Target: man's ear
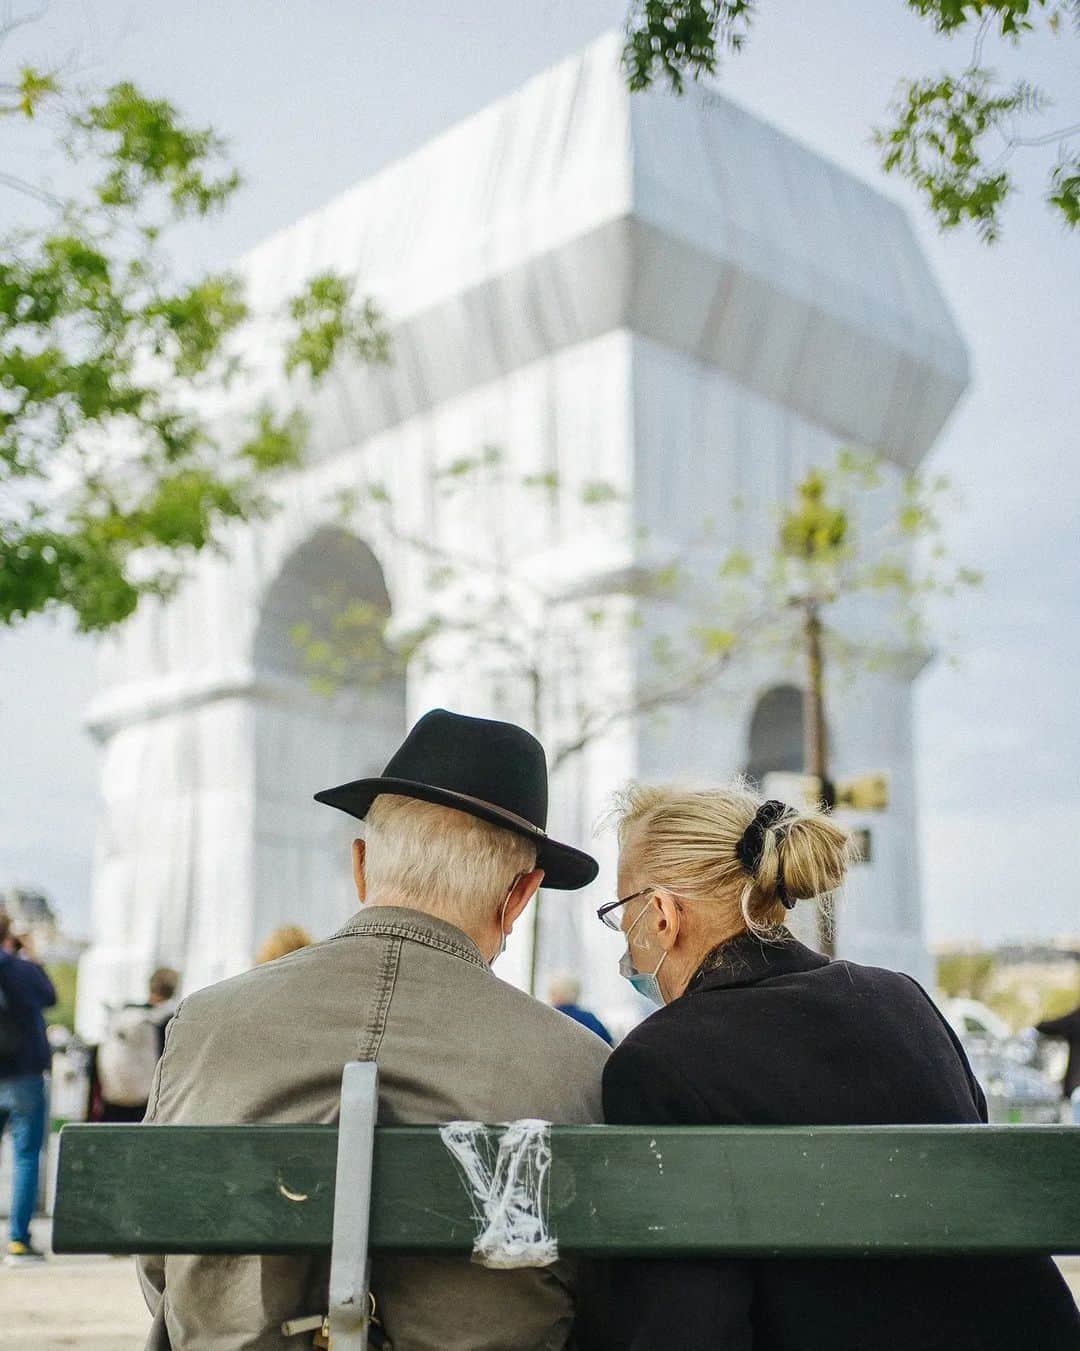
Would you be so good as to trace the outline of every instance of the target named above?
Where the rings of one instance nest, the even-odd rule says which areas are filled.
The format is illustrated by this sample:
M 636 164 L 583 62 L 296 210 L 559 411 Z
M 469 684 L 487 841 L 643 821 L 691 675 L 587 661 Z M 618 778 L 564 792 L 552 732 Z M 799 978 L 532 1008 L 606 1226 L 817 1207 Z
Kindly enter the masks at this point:
M 665 890 L 654 892 L 652 902 L 657 912 L 655 917 L 657 940 L 666 953 L 673 948 L 677 940 L 681 925 L 681 911 L 673 895 Z
M 366 845 L 364 840 L 357 838 L 352 841 L 352 871 L 357 894 L 362 905 L 366 900 L 366 884 L 364 868 L 366 853 Z
M 520 876 L 509 893 L 503 913 L 503 928 L 506 935 L 511 932 L 515 921 L 522 913 L 541 885 L 545 874 L 543 870 L 537 869 Z

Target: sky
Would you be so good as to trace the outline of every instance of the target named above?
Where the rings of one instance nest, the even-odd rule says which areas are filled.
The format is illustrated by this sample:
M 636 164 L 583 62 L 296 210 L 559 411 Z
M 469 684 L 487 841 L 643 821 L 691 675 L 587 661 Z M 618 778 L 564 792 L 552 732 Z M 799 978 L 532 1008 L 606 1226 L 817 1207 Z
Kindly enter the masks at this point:
M 926 464 L 955 481 L 963 506 L 948 519 L 948 541 L 958 560 L 986 572 L 985 585 L 940 616 L 941 658 L 920 678 L 915 701 L 925 924 L 931 942 L 993 942 L 1080 934 L 1080 895 L 1070 845 L 1080 834 L 1080 705 L 1075 688 L 1080 662 L 1080 493 L 1078 345 L 1080 231 L 1069 236 L 1039 201 L 1049 151 L 1026 151 L 1017 163 L 1022 191 L 1006 211 L 1003 240 L 989 249 L 970 232 L 941 234 L 905 184 L 882 175 L 869 137 L 900 77 L 962 66 L 970 42 L 938 39 L 900 0 L 765 0 L 746 52 L 723 62 L 719 89 L 900 201 L 907 209 L 971 351 L 973 383 Z M 623 21 L 625 0 L 393 0 L 170 0 L 51 0 L 42 17 L 0 48 L 0 80 L 14 61 L 62 62 L 66 79 L 96 85 L 128 77 L 226 135 L 247 182 L 228 214 L 210 228 L 184 233 L 174 254 L 179 267 L 217 266 Z M 98 764 L 80 717 L 93 689 L 93 645 L 56 621 L 40 620 L 0 635 L 0 886 L 37 883 L 50 891 L 71 931 L 87 930 Z M 1080 36 L 1030 40 L 1018 54 L 988 44 L 984 60 L 1037 81 L 1058 101 L 1045 129 L 1080 119 Z M 14 144 L 11 122 L 5 123 L 5 168 L 43 174 L 62 191 L 74 172 L 30 139 Z M 0 188 L 0 233 L 18 224 L 26 209 L 21 199 Z

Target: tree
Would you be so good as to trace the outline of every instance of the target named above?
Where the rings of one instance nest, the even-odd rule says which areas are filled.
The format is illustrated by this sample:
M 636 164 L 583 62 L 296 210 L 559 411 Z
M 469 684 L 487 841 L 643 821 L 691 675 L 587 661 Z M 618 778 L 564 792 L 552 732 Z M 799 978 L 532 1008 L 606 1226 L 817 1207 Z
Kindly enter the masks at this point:
M 5 172 L 0 185 L 25 197 L 38 222 L 0 241 L 0 622 L 10 626 L 43 611 L 68 611 L 82 631 L 103 630 L 129 617 L 143 595 L 168 595 L 190 556 L 218 544 L 226 525 L 267 511 L 266 476 L 296 466 L 303 452 L 304 419 L 287 401 L 250 408 L 245 429 L 225 434 L 212 423 L 199 404 L 204 391 L 226 389 L 243 374 L 235 342 L 252 316 L 239 277 L 225 271 L 186 281 L 175 276 L 163 248 L 171 230 L 186 221 L 206 219 L 225 208 L 241 182 L 216 132 L 188 125 L 173 106 L 124 82 L 90 95 L 63 89 L 54 73 L 25 68 L 0 86 L 0 123 L 10 129 L 48 116 L 55 120 L 62 149 L 86 188 L 64 197 Z M 326 272 L 310 279 L 278 315 L 284 375 L 318 384 L 340 352 L 374 363 L 388 360 L 388 342 L 377 307 L 356 295 L 352 281 Z
M 973 39 L 967 61 L 958 71 L 904 80 L 890 109 L 890 120 L 873 133 L 886 172 L 899 174 L 915 186 L 943 230 L 971 223 L 987 243 L 1000 234 L 1002 207 L 1016 188 L 1009 164 L 1017 150 L 1056 146 L 1056 156 L 1048 171 L 1045 198 L 1052 213 L 1069 228 L 1080 228 L 1080 152 L 1075 145 L 1080 123 L 1028 133 L 1023 128 L 1048 110 L 1050 100 L 1036 85 L 1023 80 L 1008 84 L 984 61 L 988 41 L 995 38 L 1014 47 L 1039 29 L 1057 33 L 1080 31 L 1080 0 L 900 0 L 945 38 L 967 34 Z M 629 11 L 624 59 L 630 88 L 638 91 L 664 79 L 676 94 L 684 92 L 686 80 L 714 75 L 722 52 L 739 53 L 746 45 L 760 0 L 635 0 Z
M 951 492 L 948 479 L 909 472 L 896 490 L 879 458 L 842 449 L 831 464 L 810 470 L 782 506 L 771 546 L 757 555 L 735 548 L 723 558 L 711 600 L 716 616 L 698 627 L 699 642 L 713 641 L 745 652 L 757 646 L 804 669 L 804 768 L 819 786 L 823 807 L 836 806 L 827 736 L 827 710 L 830 672 L 886 669 L 928 649 L 928 603 L 935 597 L 951 598 L 982 580 L 976 571 L 949 563 L 942 537 L 942 509 Z M 886 642 L 872 636 L 848 636 L 842 614 L 862 595 L 877 599 L 877 631 L 889 634 Z M 823 951 L 834 951 L 830 918 L 821 911 L 818 937 Z M 681 591 L 701 592 L 701 569 L 692 569 L 678 581 Z M 738 618 L 752 607 L 757 618 L 752 636 Z

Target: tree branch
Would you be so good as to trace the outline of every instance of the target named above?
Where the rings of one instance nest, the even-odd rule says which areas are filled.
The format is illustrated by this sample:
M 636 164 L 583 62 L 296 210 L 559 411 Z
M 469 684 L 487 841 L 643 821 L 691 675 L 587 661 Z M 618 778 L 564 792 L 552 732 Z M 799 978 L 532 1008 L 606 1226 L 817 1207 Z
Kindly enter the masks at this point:
M 977 68 L 981 66 L 982 54 L 986 36 L 992 23 L 992 14 L 987 14 L 981 21 L 978 26 L 973 44 L 972 54 L 969 64 L 970 68 Z
M 62 208 L 64 204 L 63 200 L 55 195 L 15 175 L 0 171 L 0 185 L 7 187 L 44 204 L 58 208 Z
M 1063 128 L 1035 137 L 1010 137 L 1010 145 L 1014 147 L 1035 147 L 1053 143 L 1080 133 L 1080 121 Z
M 36 11 L 19 16 L 15 16 L 13 6 L 10 1 L 4 5 L 3 16 L 0 20 L 0 48 L 17 31 L 23 27 L 36 22 L 43 18 L 49 8 L 47 4 Z

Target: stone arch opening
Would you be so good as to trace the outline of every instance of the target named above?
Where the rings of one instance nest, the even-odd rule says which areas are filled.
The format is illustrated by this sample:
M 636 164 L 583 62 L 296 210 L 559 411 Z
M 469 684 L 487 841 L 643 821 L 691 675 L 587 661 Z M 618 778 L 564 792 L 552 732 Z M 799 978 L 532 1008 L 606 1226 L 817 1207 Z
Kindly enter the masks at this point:
M 804 766 L 804 694 L 795 685 L 785 684 L 769 688 L 758 699 L 751 717 L 746 775 L 758 785 L 769 772 L 785 772 L 802 773 Z
M 373 618 L 390 616 L 391 600 L 380 561 L 366 543 L 342 528 L 321 528 L 288 555 L 265 592 L 253 641 L 255 770 L 255 848 L 251 940 L 254 947 L 279 925 L 299 924 L 319 939 L 334 931 L 356 907 L 349 860 L 351 838 L 363 832 L 361 824 L 311 799 L 318 789 L 381 772 L 406 730 L 406 677 L 383 640 L 377 623 L 341 644 L 334 625 L 349 606 L 368 610 Z M 342 652 L 344 664 L 328 681 L 313 680 L 325 667 L 309 662 L 310 644 L 326 641 Z M 308 631 L 304 643 L 296 639 L 301 625 Z
M 289 554 L 264 595 L 254 640 L 253 663 L 258 674 L 272 674 L 308 682 L 324 668 L 310 662 L 310 648 L 320 643 L 340 652 L 344 663 L 336 683 L 348 688 L 379 685 L 394 678 L 395 664 L 377 629 L 377 620 L 389 618 L 391 602 L 382 568 L 370 546 L 344 529 L 327 527 L 318 531 Z M 342 617 L 363 612 L 370 614 L 370 641 L 348 643 L 342 637 Z M 355 639 L 355 624 L 350 631 Z

